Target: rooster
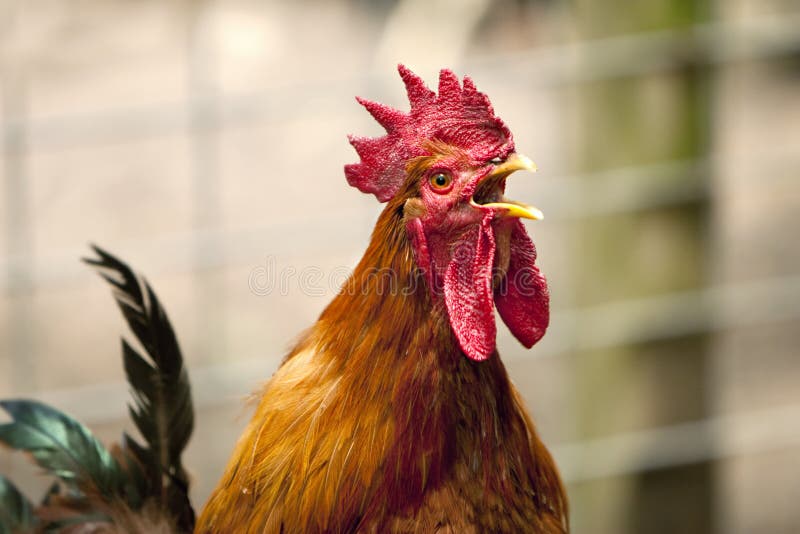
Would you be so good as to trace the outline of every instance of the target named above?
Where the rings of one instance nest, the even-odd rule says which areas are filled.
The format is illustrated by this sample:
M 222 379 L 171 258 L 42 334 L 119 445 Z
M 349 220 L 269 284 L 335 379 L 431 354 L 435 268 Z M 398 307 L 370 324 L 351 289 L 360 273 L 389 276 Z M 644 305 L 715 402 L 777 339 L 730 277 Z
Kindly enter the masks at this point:
M 545 280 L 535 265 L 536 251 L 519 218 L 541 219 L 541 211 L 503 196 L 506 179 L 513 171 L 536 169 L 529 159 L 516 153 L 511 132 L 495 114 L 488 99 L 467 76 L 462 84 L 452 71 L 441 70 L 437 94 L 402 64 L 398 68 L 411 104 L 409 114 L 369 100 L 357 99 L 388 132 L 381 138 L 349 137 L 361 160 L 344 168 L 348 183 L 386 203 L 365 254 L 344 287 L 292 349 L 260 395 L 254 416 L 240 439 L 223 476 L 199 518 L 195 532 L 436 532 L 440 533 L 505 532 L 561 533 L 567 531 L 567 502 L 560 478 L 496 352 L 494 307 L 520 343 L 529 348 L 543 336 L 549 320 L 549 297 Z
M 132 532 L 261 533 L 373 533 L 396 532 L 469 533 L 494 532 L 566 533 L 569 529 L 567 500 L 559 475 L 496 351 L 495 307 L 512 334 L 528 349 L 542 337 L 549 323 L 549 297 L 545 280 L 535 265 L 536 251 L 520 219 L 541 219 L 538 209 L 504 198 L 505 180 L 514 171 L 536 169 L 530 159 L 516 153 L 512 135 L 468 76 L 461 82 L 450 70 L 441 70 L 437 94 L 402 64 L 398 69 L 411 102 L 408 114 L 365 99 L 357 99 L 388 132 L 380 138 L 350 137 L 361 161 L 344 167 L 349 184 L 385 203 L 365 254 L 344 286 L 310 329 L 304 333 L 258 396 L 256 409 L 215 490 L 197 520 L 186 497 L 187 479 L 179 455 L 191 430 L 189 384 L 172 334 L 161 336 L 166 318 L 152 291 L 115 258 L 101 251 L 99 263 L 123 276 L 115 282 L 119 304 L 149 356 L 149 362 L 124 345 L 125 366 L 134 391 L 133 418 L 147 443 L 143 447 L 128 436 L 109 453 L 80 425 L 61 413 L 27 400 L 1 404 L 15 420 L 0 429 L 0 441 L 32 453 L 39 464 L 59 476 L 69 491 L 49 496 L 37 513 L 7 481 L 0 480 L 0 499 L 15 505 L 9 523 L 26 528 L 59 518 L 58 526 L 104 524 L 112 532 Z M 54 444 L 20 439 L 27 409 L 38 410 L 37 426 L 56 428 L 71 439 Z M 173 441 L 162 424 L 173 419 L 182 424 Z M 161 351 L 151 341 L 165 341 L 171 350 Z M 60 450 L 71 463 L 56 462 Z

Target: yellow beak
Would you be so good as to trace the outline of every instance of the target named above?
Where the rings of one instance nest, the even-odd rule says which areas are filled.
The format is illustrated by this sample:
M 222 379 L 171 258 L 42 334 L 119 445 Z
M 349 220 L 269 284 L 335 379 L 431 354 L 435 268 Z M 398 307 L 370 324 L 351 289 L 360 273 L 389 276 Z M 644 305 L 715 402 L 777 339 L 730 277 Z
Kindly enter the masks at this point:
M 527 170 L 533 172 L 537 172 L 537 166 L 529 157 L 520 154 L 512 153 L 505 161 L 499 165 L 497 165 L 489 176 L 496 176 L 501 175 L 506 176 L 518 170 Z
M 540 220 L 544 217 L 542 212 L 538 208 L 522 203 L 504 198 L 502 202 L 495 202 L 483 204 L 478 204 L 471 200 L 471 204 L 476 207 L 500 209 L 505 210 L 504 216 L 524 218 L 535 220 Z M 519 170 L 527 170 L 533 172 L 537 170 L 535 163 L 529 158 L 523 155 L 515 153 L 511 155 L 502 163 L 496 166 L 483 180 L 492 179 L 501 179 L 506 177 L 512 173 Z

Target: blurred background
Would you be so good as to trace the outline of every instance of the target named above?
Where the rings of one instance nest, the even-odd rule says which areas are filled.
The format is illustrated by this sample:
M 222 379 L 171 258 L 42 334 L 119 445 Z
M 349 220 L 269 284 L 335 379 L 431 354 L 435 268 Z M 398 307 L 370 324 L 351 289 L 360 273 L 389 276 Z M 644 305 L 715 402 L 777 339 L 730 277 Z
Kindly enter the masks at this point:
M 510 179 L 510 196 L 536 204 L 547 219 L 528 225 L 551 285 L 554 311 L 548 336 L 527 352 L 503 329 L 497 343 L 568 483 L 575 533 L 800 533 L 800 263 L 800 0 L 575 0 L 299 0 L 0 0 L 0 341 L 0 395 L 37 397 L 73 414 L 110 442 L 130 427 L 118 338 L 124 327 L 105 284 L 78 261 L 90 240 L 110 249 L 147 275 L 170 313 L 188 360 L 198 415 L 186 462 L 194 477 L 194 501 L 204 503 L 248 417 L 242 400 L 270 376 L 295 336 L 312 323 L 363 252 L 381 205 L 346 185 L 341 166 L 356 159 L 345 134 L 378 135 L 382 130 L 352 98 L 358 95 L 408 109 L 395 65 L 401 60 L 434 85 L 439 67 L 471 75 L 515 134 L 518 149 L 538 162 L 540 173 Z M 19 455 L 0 450 L 0 469 L 35 497 L 47 487 Z

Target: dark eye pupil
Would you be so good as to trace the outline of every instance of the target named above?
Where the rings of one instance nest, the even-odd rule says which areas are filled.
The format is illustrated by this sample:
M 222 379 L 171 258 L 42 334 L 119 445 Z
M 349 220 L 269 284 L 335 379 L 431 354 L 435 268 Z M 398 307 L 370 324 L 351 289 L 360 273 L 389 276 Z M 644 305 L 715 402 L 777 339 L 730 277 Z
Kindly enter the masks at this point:
M 437 174 L 435 177 L 435 181 L 436 185 L 441 187 L 445 186 L 447 182 L 447 177 L 443 174 Z

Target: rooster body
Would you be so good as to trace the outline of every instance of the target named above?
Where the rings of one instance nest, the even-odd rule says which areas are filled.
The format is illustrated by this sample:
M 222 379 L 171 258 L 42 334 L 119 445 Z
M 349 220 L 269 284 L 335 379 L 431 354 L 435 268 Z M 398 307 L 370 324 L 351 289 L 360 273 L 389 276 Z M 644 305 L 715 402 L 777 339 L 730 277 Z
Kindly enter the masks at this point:
M 300 341 L 264 389 L 258 406 L 219 485 L 200 518 L 197 532 L 339 532 L 564 532 L 567 503 L 551 457 L 539 440 L 499 357 L 480 363 L 465 358 L 451 330 L 445 309 L 433 305 L 412 258 L 394 202 L 381 215 L 369 249 L 342 293 L 326 309 L 315 326 Z M 419 288 L 407 294 L 391 290 L 389 278 L 375 277 L 375 272 L 397 272 L 400 287 Z

